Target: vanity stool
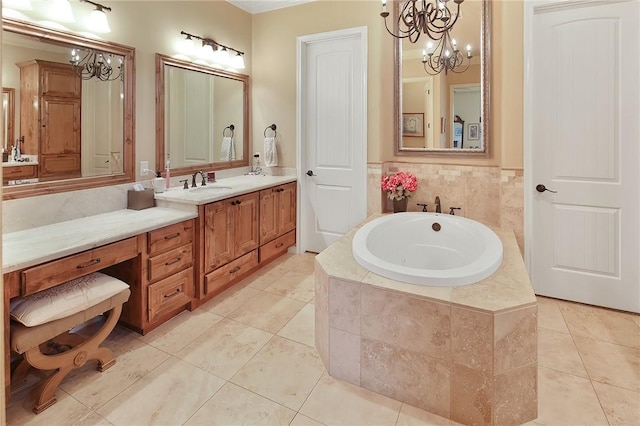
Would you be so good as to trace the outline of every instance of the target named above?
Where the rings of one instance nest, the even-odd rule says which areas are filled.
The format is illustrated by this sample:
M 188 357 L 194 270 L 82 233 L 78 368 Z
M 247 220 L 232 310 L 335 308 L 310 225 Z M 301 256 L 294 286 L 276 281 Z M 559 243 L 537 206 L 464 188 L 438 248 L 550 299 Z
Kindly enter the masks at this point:
M 11 349 L 25 357 L 13 372 L 12 383 L 20 387 L 31 367 L 41 370 L 55 370 L 40 385 L 33 410 L 37 415 L 56 402 L 55 391 L 64 378 L 72 371 L 82 367 L 88 360 L 98 360 L 98 371 L 104 371 L 115 364 L 115 358 L 110 349 L 100 346 L 116 325 L 122 311 L 122 305 L 129 299 L 130 290 L 127 284 L 115 278 L 97 272 L 11 302 L 11 328 L 10 335 Z M 97 332 L 87 337 L 72 333 L 72 329 L 104 313 L 107 318 Z

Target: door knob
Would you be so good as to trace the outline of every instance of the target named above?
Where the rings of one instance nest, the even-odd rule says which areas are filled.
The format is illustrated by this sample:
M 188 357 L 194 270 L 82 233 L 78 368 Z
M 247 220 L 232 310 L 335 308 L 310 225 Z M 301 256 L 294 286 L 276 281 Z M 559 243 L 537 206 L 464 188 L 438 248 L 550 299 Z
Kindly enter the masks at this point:
M 536 190 L 541 193 L 547 191 L 553 193 L 557 193 L 557 191 L 551 190 L 547 188 L 546 187 L 544 184 L 539 184 L 536 186 Z
M 312 170 L 309 170 L 305 173 L 309 176 L 316 176 Z

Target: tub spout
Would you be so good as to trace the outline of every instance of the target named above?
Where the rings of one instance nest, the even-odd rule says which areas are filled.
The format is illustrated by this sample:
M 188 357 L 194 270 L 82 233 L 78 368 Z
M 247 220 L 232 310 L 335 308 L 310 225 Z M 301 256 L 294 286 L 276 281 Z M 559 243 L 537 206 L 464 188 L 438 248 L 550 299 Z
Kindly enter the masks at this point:
M 439 196 L 436 196 L 435 201 L 435 212 L 437 213 L 441 213 L 441 204 Z

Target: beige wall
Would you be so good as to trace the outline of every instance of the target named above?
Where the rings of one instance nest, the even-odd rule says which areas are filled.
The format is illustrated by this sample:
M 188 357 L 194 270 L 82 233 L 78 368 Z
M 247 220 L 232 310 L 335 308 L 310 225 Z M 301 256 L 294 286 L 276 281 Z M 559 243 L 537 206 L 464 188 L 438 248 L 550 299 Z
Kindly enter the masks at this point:
M 359 26 L 368 26 L 368 160 L 372 162 L 401 160 L 409 162 L 480 165 L 494 165 L 506 168 L 522 168 L 522 44 L 523 6 L 521 1 L 493 1 L 492 62 L 492 137 L 493 143 L 491 159 L 477 159 L 430 157 L 395 157 L 393 151 L 393 38 L 387 34 L 380 16 L 380 1 L 337 1 L 322 0 L 315 2 L 270 12 L 253 15 L 252 25 L 253 39 L 253 141 L 262 141 L 262 129 L 273 122 L 278 125 L 281 158 L 280 166 L 295 167 L 296 147 L 296 37 L 311 34 Z M 256 142 L 254 151 L 262 151 L 260 144 Z

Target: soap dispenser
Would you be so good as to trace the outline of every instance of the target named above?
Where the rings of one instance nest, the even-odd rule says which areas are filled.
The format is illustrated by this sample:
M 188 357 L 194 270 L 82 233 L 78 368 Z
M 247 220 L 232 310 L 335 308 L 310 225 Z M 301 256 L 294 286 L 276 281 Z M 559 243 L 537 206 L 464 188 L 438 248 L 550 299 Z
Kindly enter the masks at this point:
M 156 176 L 153 180 L 152 185 L 153 183 L 154 192 L 157 193 L 162 193 L 165 191 L 166 187 L 166 182 L 164 178 L 162 178 L 161 173 L 160 171 L 156 171 Z

